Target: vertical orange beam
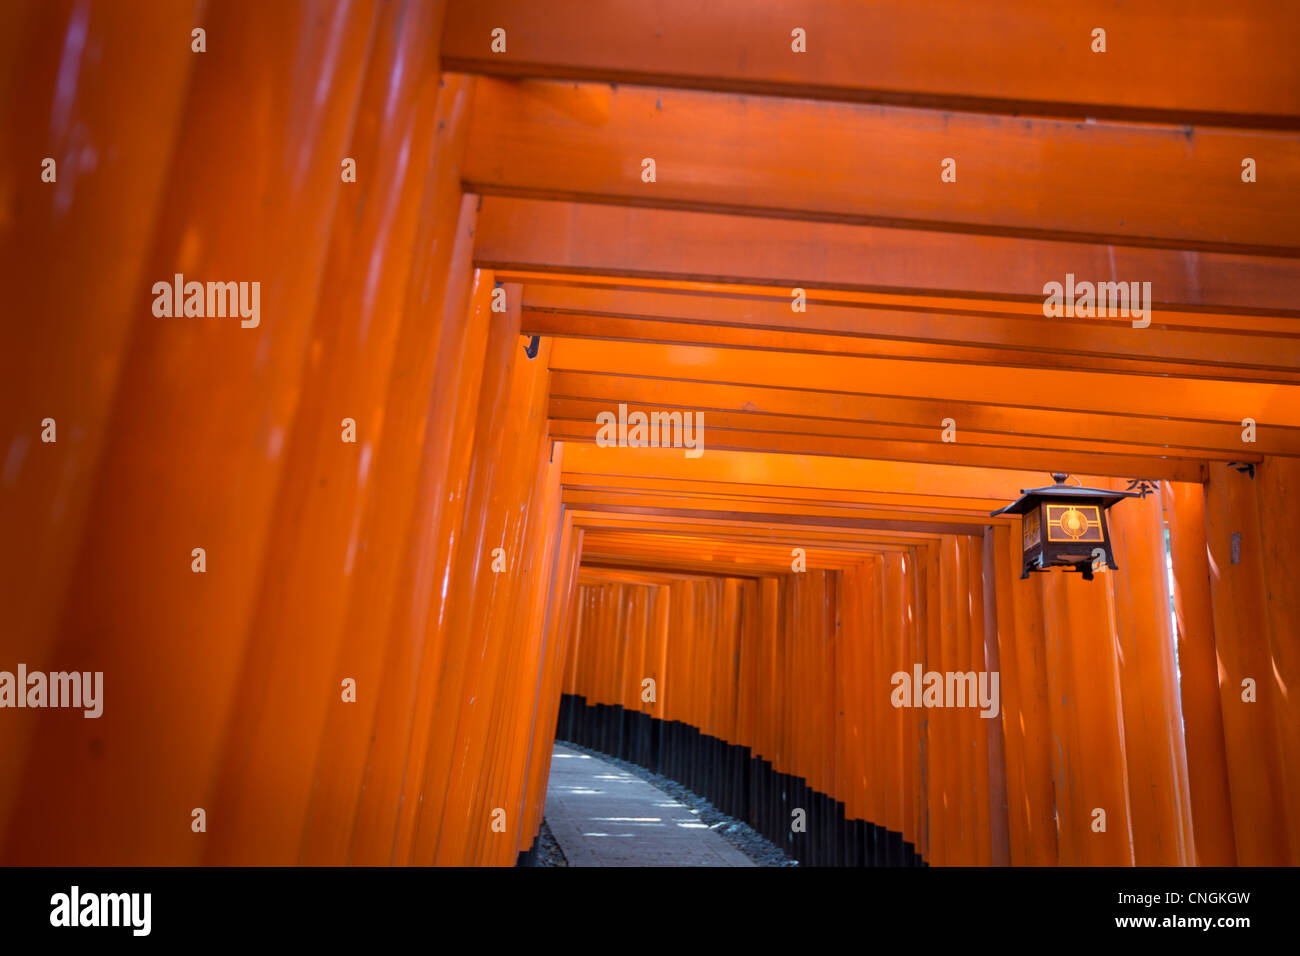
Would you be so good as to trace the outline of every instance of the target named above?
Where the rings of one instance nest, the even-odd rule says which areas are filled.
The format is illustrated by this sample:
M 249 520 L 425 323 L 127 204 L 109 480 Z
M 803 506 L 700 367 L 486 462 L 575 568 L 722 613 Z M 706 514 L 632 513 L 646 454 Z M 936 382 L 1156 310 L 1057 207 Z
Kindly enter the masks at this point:
M 888 656 L 885 652 L 885 633 L 888 627 L 889 571 L 883 555 L 873 555 L 867 585 L 865 610 L 867 665 L 870 676 L 867 712 L 867 738 L 870 743 L 870 762 L 867 766 L 867 786 L 871 788 L 870 821 L 881 827 L 889 827 L 889 729 L 893 721 L 892 686 L 889 682 Z
M 916 753 L 914 812 L 916 821 L 915 848 L 923 860 L 930 861 L 929 832 L 929 754 L 930 746 L 926 716 L 922 710 L 915 708 L 913 722 Z M 928 578 L 930 546 L 919 545 L 909 549 L 912 560 L 913 576 L 910 600 L 916 623 L 912 657 L 907 663 L 908 671 L 921 662 L 923 671 L 929 632 Z
M 893 708 L 891 699 L 893 688 L 879 651 L 883 627 L 884 565 L 879 554 L 872 554 L 857 570 L 857 588 L 852 601 L 858 629 L 858 671 L 861 677 L 858 694 L 858 731 L 861 751 L 862 818 L 877 826 L 885 826 L 885 776 L 888 772 L 884 743 L 884 728 Z
M 707 581 L 704 593 L 706 598 L 701 603 L 701 615 L 693 655 L 691 694 L 691 714 L 687 721 L 705 732 L 716 736 L 718 728 L 714 718 L 712 695 L 710 691 L 716 671 L 721 625 L 721 606 L 723 599 L 724 579 L 711 578 Z
M 744 582 L 742 590 L 742 617 L 738 664 L 739 668 L 736 691 L 737 697 L 737 738 L 734 742 L 743 747 L 753 748 L 755 719 L 758 703 L 756 695 L 758 652 L 760 636 L 760 586 L 758 581 L 750 579 Z
M 496 461 L 484 518 L 482 564 L 474 568 L 474 588 L 457 607 L 476 608 L 476 613 L 452 620 L 456 627 L 448 631 L 448 655 L 467 654 L 469 666 L 464 673 L 442 818 L 425 818 L 426 832 L 437 839 L 435 862 L 463 866 L 484 859 L 480 841 L 490 838 L 497 847 L 506 842 L 509 834 L 518 834 L 518 819 L 505 814 L 505 831 L 494 830 L 491 817 L 498 808 L 504 809 L 505 796 L 488 789 L 493 780 L 484 765 L 500 698 L 507 690 L 512 643 L 504 637 L 509 608 L 514 602 L 523 560 L 514 538 L 520 517 L 520 503 L 526 501 L 534 482 L 532 437 L 545 427 L 545 392 L 548 379 L 549 339 L 541 344 L 542 352 L 532 362 L 525 358 L 518 330 L 520 296 L 518 286 L 506 286 L 508 311 L 499 316 L 502 327 L 514 330 L 513 352 L 507 359 L 510 383 L 503 422 L 517 436 Z M 499 573 L 492 567 L 502 547 L 506 570 Z
M 822 716 L 820 701 L 814 702 L 815 680 L 813 674 L 819 655 L 819 642 L 816 637 L 818 623 L 815 605 L 818 600 L 822 571 L 811 570 L 789 575 L 790 598 L 788 619 L 790 643 L 790 664 L 788 674 L 785 737 L 787 772 L 804 778 L 809 785 L 814 787 L 818 772 L 819 746 L 814 738 Z M 818 812 L 804 803 L 795 803 L 808 811 L 810 819 Z M 807 836 L 796 836 L 795 847 L 807 840 Z
M 1052 866 L 1059 861 L 1058 827 L 1053 756 L 1055 739 L 1050 702 L 1042 583 L 1034 576 L 1022 580 L 1023 537 L 1021 521 L 1017 517 L 1004 536 L 995 534 L 1002 556 L 999 565 L 1003 586 L 1008 590 L 1016 636 L 1016 658 L 1014 662 L 1021 709 L 1015 721 L 1022 736 L 1024 765 L 1023 818 L 1026 828 L 1021 865 Z
M 626 657 L 622 675 L 621 690 L 618 701 L 627 710 L 638 710 L 640 706 L 641 681 L 645 672 L 644 667 L 649 620 L 651 588 L 643 585 L 630 588 L 631 607 L 625 645 Z
M 970 646 L 970 625 L 966 535 L 944 536 L 941 565 L 943 579 L 945 624 L 939 666 L 933 668 L 943 680 L 941 703 L 946 705 L 932 710 L 932 720 L 943 727 L 945 771 L 944 820 L 946 835 L 947 865 L 975 865 L 976 834 L 975 804 L 978 796 L 974 775 L 973 735 L 971 731 L 969 708 L 950 708 L 946 706 L 947 673 L 963 673 L 969 670 Z
M 500 540 L 504 570 L 496 573 L 497 586 L 484 627 L 484 641 L 497 651 L 495 663 L 485 672 L 486 702 L 469 744 L 470 756 L 480 767 L 471 786 L 465 787 L 466 819 L 484 821 L 484 826 L 467 826 L 465 846 L 459 859 L 471 865 L 513 865 L 523 836 L 518 771 L 522 757 L 517 746 L 527 738 L 518 722 L 520 698 L 536 690 L 524 684 L 537 637 L 521 621 L 521 610 L 525 612 L 530 588 L 521 571 L 536 558 L 531 542 L 545 504 L 540 477 L 546 470 L 542 431 L 529 420 L 520 423 L 516 453 L 512 456 L 510 499 Z M 516 366 L 518 372 L 535 371 Z
M 670 607 L 669 649 L 667 655 L 666 680 L 660 690 L 664 697 L 664 712 L 667 719 L 685 721 L 689 713 L 690 675 L 693 664 L 690 656 L 694 621 L 697 610 L 699 583 L 692 580 L 684 580 L 675 589 L 680 596 Z
M 1020 723 L 1022 707 L 1017 668 L 1014 610 L 1011 606 L 1010 583 L 1005 564 L 1007 525 L 1000 524 L 987 527 L 983 538 L 982 571 L 985 606 L 986 667 L 999 673 L 1000 705 L 996 728 L 990 731 L 990 749 L 991 811 L 994 817 L 992 847 L 994 865 L 1022 865 L 1026 858 L 1029 832 L 1025 795 L 1026 791 L 1024 733 Z
M 621 703 L 622 665 L 626 650 L 627 628 L 629 612 L 629 596 L 634 589 L 623 583 L 617 583 L 610 586 L 610 613 L 606 623 L 605 655 L 600 659 L 599 701 L 607 706 Z
M 781 727 L 781 762 L 778 769 L 797 776 L 803 773 L 803 750 L 800 743 L 805 706 L 802 690 L 804 671 L 804 624 L 807 596 L 802 575 L 792 575 L 789 580 L 786 626 L 786 665 L 780 672 L 784 685 L 782 697 L 783 721 Z
M 209 837 L 191 830 L 193 808 L 209 808 L 224 730 L 242 700 L 238 674 L 258 587 L 273 502 L 298 401 L 308 334 L 318 299 L 325 247 L 372 31 L 373 3 L 357 1 L 318 10 L 287 4 L 224 3 L 207 10 L 208 50 L 196 63 L 152 252 L 128 299 L 138 320 L 123 364 L 101 469 L 88 510 L 97 516 L 80 550 L 52 667 L 104 672 L 106 715 L 98 720 L 50 721 L 33 746 L 4 857 L 14 861 L 133 864 L 197 862 Z M 154 285 L 180 274 L 190 281 L 260 282 L 259 325 L 246 328 L 237 318 L 156 317 Z M 194 548 L 206 550 L 206 573 L 193 572 Z M 149 693 L 125 693 L 130 686 L 149 687 Z
M 570 631 L 566 648 L 561 679 L 562 693 L 575 695 L 580 693 L 577 684 L 577 663 L 585 616 L 590 602 L 590 593 L 587 587 L 579 585 L 575 588 L 574 608 L 570 620 Z
M 837 665 L 835 636 L 838 630 L 837 580 L 839 572 L 827 570 L 823 574 L 820 588 L 822 615 L 820 634 L 820 654 L 821 668 L 817 674 L 819 699 L 821 706 L 821 739 L 820 757 L 822 764 L 820 772 L 821 792 L 840 800 L 835 782 L 838 766 L 835 747 L 835 727 L 836 713 L 833 686 Z M 900 786 L 900 781 L 894 780 L 894 787 Z
M 1206 537 L 1204 489 L 1198 484 L 1162 482 L 1162 497 L 1169 529 L 1177 631 L 1177 655 L 1185 739 L 1193 743 L 1186 750 L 1196 864 L 1228 867 L 1236 863 L 1229 781 L 1220 698 L 1220 674 L 1216 650 Z
M 1270 626 L 1256 480 L 1221 463 L 1211 463 L 1205 489 L 1206 532 L 1209 555 L 1215 638 L 1222 676 L 1219 684 L 1238 864 L 1248 866 L 1289 864 L 1288 812 L 1275 713 L 1282 704 L 1281 695 L 1296 690 L 1279 687 L 1270 648 Z
M 794 774 L 798 772 L 798 752 L 794 744 L 802 701 L 798 698 L 799 676 L 799 616 L 802 611 L 801 593 L 794 578 L 787 576 L 787 586 L 785 594 L 781 651 L 777 674 L 779 719 L 776 729 L 773 763 L 779 771 Z
M 1300 579 L 1300 560 L 1297 556 L 1297 540 L 1300 536 L 1300 519 L 1297 515 L 1297 503 L 1300 499 L 1300 463 L 1297 459 L 1270 456 L 1259 466 L 1256 492 L 1260 526 L 1272 677 L 1276 695 L 1274 712 L 1284 797 L 1285 824 L 1289 839 L 1289 863 L 1300 866 Z
M 540 642 L 539 629 L 530 625 L 532 597 L 539 576 L 529 573 L 535 561 L 545 559 L 538 536 L 547 521 L 546 509 L 559 495 L 558 474 L 548 467 L 546 397 L 549 386 L 549 338 L 532 361 L 517 363 L 512 418 L 518 429 L 510 475 L 510 493 L 505 500 L 505 528 L 501 539 L 506 561 L 487 621 L 485 641 L 497 651 L 497 663 L 487 673 L 490 696 L 477 724 L 471 724 L 469 747 L 471 762 L 466 778 L 468 852 L 463 859 L 478 865 L 514 865 L 523 836 L 522 772 L 526 764 L 526 744 L 531 727 L 521 719 L 528 711 L 520 705 L 536 696 L 534 674 Z M 492 825 L 491 816 L 504 809 L 499 828 Z M 519 294 L 519 286 L 508 285 L 507 295 Z M 473 826 L 475 820 L 488 821 L 488 826 Z M 526 343 L 521 337 L 520 351 Z
M 734 742 L 740 746 L 749 747 L 752 741 L 755 706 L 753 691 L 759 617 L 759 586 L 757 580 L 746 579 L 741 582 L 740 603 L 740 619 L 738 623 L 736 688 L 735 693 L 735 718 L 736 738 Z
M 506 480 L 500 475 L 510 415 L 514 365 L 519 348 L 519 305 L 517 296 L 505 313 L 492 314 L 487 355 L 464 511 L 463 538 L 455 558 L 455 567 L 445 588 L 452 596 L 432 651 L 441 662 L 428 755 L 418 781 L 406 780 L 419 786 L 417 792 L 405 791 L 398 843 L 399 860 L 409 857 L 414 864 L 434 863 L 449 806 L 456 817 L 464 808 L 450 803 L 453 766 L 460 751 L 462 721 L 468 721 L 485 668 L 485 660 L 474 652 L 481 648 L 481 623 L 488 613 L 494 579 L 492 550 L 500 545 Z M 452 827 L 466 825 L 458 817 Z M 463 829 L 457 831 L 457 839 L 464 839 Z M 473 824 L 488 826 L 487 820 Z
M 706 666 L 700 659 L 701 649 L 705 645 L 709 602 L 712 582 L 700 579 L 690 583 L 690 598 L 685 610 L 685 621 L 673 686 L 677 694 L 678 719 L 699 727 L 698 704 L 697 697 L 701 674 Z
M 737 654 L 738 629 L 741 594 L 741 580 L 729 577 L 722 580 L 721 604 L 719 610 L 717 643 L 714 654 L 709 700 L 712 713 L 710 719 L 711 728 L 709 732 L 718 738 L 735 742 L 735 702 Z
M 842 590 L 842 644 L 845 654 L 843 705 L 845 713 L 846 784 L 848 788 L 847 811 L 852 818 L 873 822 L 869 805 L 870 775 L 873 771 L 871 759 L 871 742 L 868 735 L 870 723 L 870 702 L 875 695 L 887 693 L 890 688 L 873 683 L 873 669 L 869 661 L 870 639 L 864 612 L 865 597 L 872 559 L 868 558 L 841 576 Z
M 512 866 L 519 851 L 528 849 L 537 831 L 530 826 L 529 781 L 534 724 L 539 708 L 539 681 L 544 664 L 546 638 L 544 622 L 545 593 L 554 559 L 554 512 L 559 509 L 560 473 L 548 460 L 549 452 L 544 426 L 538 430 L 534 486 L 527 508 L 528 519 L 518 536 L 522 550 L 513 612 L 506 631 L 520 635 L 513 654 L 512 667 L 498 722 L 498 762 L 504 765 L 504 780 L 500 788 L 506 803 L 508 830 L 515 838 L 508 843 L 494 838 L 491 842 L 493 861 Z
M 684 662 L 686 631 L 693 605 L 691 594 L 692 584 L 684 578 L 670 586 L 669 621 L 665 659 L 664 679 L 659 686 L 660 711 L 664 720 L 679 720 L 681 711 L 678 701 L 679 688 L 678 675 L 682 670 Z M 684 684 L 680 689 L 684 696 Z
M 904 660 L 907 628 L 906 613 L 907 580 L 902 552 L 891 552 L 882 555 L 884 627 L 876 641 L 883 649 L 879 694 L 892 693 L 891 675 L 902 672 L 910 677 L 911 667 Z M 906 806 L 905 735 L 906 718 L 915 709 L 881 707 L 881 713 L 886 719 L 883 747 L 883 761 L 878 770 L 884 780 L 885 801 L 882 819 L 874 821 L 907 836 Z
M 892 687 L 881 649 L 884 642 L 884 624 L 885 566 L 882 556 L 874 556 L 864 564 L 865 580 L 860 598 L 865 648 L 865 663 L 868 673 L 865 716 L 868 748 L 867 782 L 869 792 L 867 821 L 885 828 L 888 809 L 887 790 L 887 776 L 889 772 L 889 755 L 885 737 L 887 727 L 892 715 Z
M 218 864 L 286 865 L 296 861 L 311 796 L 316 757 L 329 714 L 342 712 L 363 723 L 365 709 L 343 698 L 343 680 L 357 681 L 360 671 L 335 669 L 358 552 L 359 525 L 371 507 L 375 458 L 396 458 L 399 469 L 414 473 L 419 465 L 418 445 L 395 442 L 385 431 L 385 402 L 416 229 L 424 161 L 430 148 L 437 86 L 437 25 L 432 6 L 409 9 L 381 6 L 348 154 L 358 163 L 358 184 L 344 191 L 336 208 L 297 415 L 287 442 L 264 564 L 265 569 L 239 679 L 243 700 L 228 731 L 213 812 L 223 820 L 210 835 L 207 861 Z M 357 700 L 375 697 L 379 688 L 374 680 L 354 685 Z M 360 778 L 361 753 L 349 770 Z M 379 507 L 399 507 L 399 501 L 387 500 Z M 350 805 L 354 794 L 339 795 Z
M 538 682 L 537 715 L 533 725 L 530 762 L 529 785 L 534 803 L 532 825 L 534 834 L 540 824 L 561 696 L 566 691 L 563 685 L 565 664 L 573 631 L 570 621 L 580 602 L 576 581 L 579 558 L 574 552 L 581 534 L 557 499 L 554 510 L 554 557 L 545 586 L 545 649 Z M 562 447 L 553 450 L 556 460 L 552 463 L 558 472 L 562 472 Z
M 925 859 L 927 853 L 925 820 L 926 816 L 925 754 L 926 748 L 924 716 L 922 710 L 914 707 L 909 710 L 906 720 L 906 759 L 910 784 L 910 819 L 909 838 L 917 854 Z M 908 640 L 902 670 L 910 673 L 915 664 L 924 660 L 927 622 L 924 602 L 925 588 L 924 575 L 925 561 L 920 548 L 909 548 L 905 558 L 905 566 L 908 570 L 907 611 L 909 625 Z
M 961 783 L 957 778 L 959 759 L 955 752 L 957 736 L 944 708 L 923 708 L 929 729 L 935 803 L 930 822 L 933 854 L 932 865 L 961 865 L 960 825 L 956 813 L 957 800 L 955 790 Z M 937 626 L 934 645 L 929 649 L 924 675 L 949 669 L 956 629 L 955 604 L 952 592 L 952 582 L 956 559 L 955 538 L 943 535 L 936 550 Z
M 589 605 L 585 613 L 583 625 L 584 646 L 582 655 L 577 660 L 575 669 L 577 686 L 581 688 L 580 692 L 591 702 L 597 702 L 600 691 L 598 665 L 607 652 L 606 623 L 610 599 L 614 589 L 612 585 L 607 584 L 589 588 Z
M 921 716 L 925 729 L 927 810 L 926 829 L 927 860 L 934 866 L 948 865 L 951 861 L 948 846 L 949 837 L 946 816 L 946 789 L 949 784 L 949 771 L 946 760 L 947 746 L 947 729 L 944 723 L 935 719 L 935 711 L 922 707 Z M 925 653 L 922 669 L 923 674 L 940 667 L 943 660 L 943 634 L 951 619 L 951 610 L 947 605 L 946 591 L 942 569 L 946 538 L 941 538 L 937 544 L 926 547 L 926 583 L 927 629 Z
M 1057 571 L 1038 574 L 1042 589 L 1047 653 L 1046 661 L 1054 750 L 1053 759 L 1058 815 L 1059 860 L 1062 865 L 1130 865 L 1134 864 L 1117 653 L 1108 573 L 1086 582 L 1078 573 Z
M 966 671 L 975 673 L 976 699 L 968 702 L 966 713 L 972 739 L 973 762 L 972 775 L 976 785 L 974 808 L 975 816 L 975 860 L 979 866 L 993 865 L 994 841 L 1005 847 L 1005 826 L 1004 802 L 1000 794 L 996 802 L 998 811 L 995 816 L 993 790 L 995 778 L 1000 782 L 1000 793 L 1005 791 L 1001 758 L 997 762 L 996 775 L 991 770 L 992 765 L 990 755 L 995 738 L 1000 744 L 1001 684 L 998 690 L 999 717 L 985 717 L 977 695 L 982 675 L 992 696 L 992 686 L 985 654 L 986 609 L 983 576 L 983 538 L 966 535 L 970 626 L 969 665 Z
M 474 293 L 467 313 L 450 297 L 442 320 L 445 331 L 466 325 L 462 338 L 452 334 L 450 347 L 440 349 L 430 408 L 455 407 L 450 434 L 437 426 L 442 416 L 432 413 L 425 433 L 426 447 L 440 460 L 446 455 L 446 485 L 429 488 L 434 549 L 432 555 L 433 586 L 427 615 L 417 602 L 412 609 L 417 636 L 397 642 L 398 656 L 385 666 L 385 693 L 377 719 L 377 731 L 354 839 L 354 859 L 405 864 L 409 861 L 410 838 L 419 804 L 424 763 L 445 656 L 444 632 L 450 607 L 469 596 L 453 588 L 451 577 L 460 558 L 468 501 L 475 488 L 471 475 L 471 460 L 479 451 L 485 389 L 499 390 L 501 370 L 490 364 L 486 351 L 490 328 L 500 320 L 490 311 L 495 282 L 491 271 L 476 271 Z M 467 195 L 461 200 L 459 225 L 453 254 L 452 275 L 469 268 L 477 197 Z
M 525 832 L 535 835 L 540 827 L 545 801 L 561 693 L 566 692 L 562 685 L 564 665 L 573 633 L 570 621 L 579 614 L 581 597 L 576 582 L 580 560 L 582 531 L 574 526 L 571 515 L 562 514 L 563 508 L 557 504 L 557 529 L 559 537 L 551 586 L 547 589 L 547 645 L 537 698 L 538 718 L 534 721 L 529 776 L 529 811 L 524 821 Z M 561 471 L 563 447 L 555 449 L 555 469 Z
M 663 711 L 662 697 L 665 678 L 671 589 L 665 585 L 655 589 L 655 595 L 651 615 L 651 635 L 646 657 L 646 677 L 654 681 L 655 696 L 653 700 L 643 704 L 644 712 L 655 718 L 662 719 Z
M 798 631 L 797 621 L 800 605 L 800 599 L 796 576 L 786 575 L 783 579 L 782 625 L 779 651 L 775 673 L 778 697 L 776 702 L 777 720 L 774 729 L 773 753 L 772 760 L 774 767 L 779 771 L 789 773 L 796 772 L 789 746 L 792 720 L 799 704 L 796 698 L 796 659 L 793 652 Z
M 0 351 L 0 490 L 0 605 L 6 609 L 6 626 L 0 630 L 0 660 L 46 671 L 82 536 L 99 459 L 110 440 L 106 429 L 131 329 L 142 317 L 138 281 L 147 260 L 194 59 L 186 42 L 198 4 L 165 0 L 92 6 L 67 0 L 20 0 L 0 6 L 0 142 L 7 144 L 0 166 L 0 195 L 5 195 L 8 221 L 0 233 L 0 256 L 8 274 L 25 280 L 6 284 L 5 346 Z M 42 711 L 9 710 L 0 724 L 0 844 L 23 770 L 29 740 Z M 56 182 L 41 181 L 44 158 L 55 160 Z M 54 419 L 55 442 L 42 441 L 46 418 Z
M 775 731 L 777 717 L 779 650 L 783 613 L 782 606 L 782 581 L 772 576 L 761 581 L 762 599 L 762 652 L 758 666 L 761 700 L 755 747 L 755 752 L 770 762 L 773 758 Z
M 853 719 L 850 702 L 853 684 L 853 667 L 856 661 L 849 635 L 853 626 L 852 610 L 847 606 L 847 590 L 855 569 L 847 569 L 835 575 L 834 584 L 837 590 L 836 603 L 838 610 L 834 640 L 835 668 L 831 675 L 833 683 L 832 697 L 835 773 L 833 785 L 836 798 L 844 803 L 845 819 L 853 818 L 856 802 L 853 791 L 852 776 L 853 748 L 849 741 Z
M 406 538 L 409 560 L 404 570 L 393 566 L 398 553 L 368 548 L 360 567 L 365 580 L 373 576 L 380 585 L 399 573 L 398 590 L 388 610 L 388 647 L 381 672 L 379 697 L 367 746 L 366 769 L 350 837 L 350 860 L 364 866 L 403 862 L 396 852 L 399 813 L 405 808 L 403 786 L 413 742 L 427 732 L 433 693 L 431 686 L 442 664 L 435 636 L 446 599 L 446 567 L 458 543 L 469 458 L 473 444 L 494 280 L 492 272 L 473 272 L 471 264 L 476 197 L 460 197 L 458 176 L 449 186 L 439 170 L 436 209 L 449 217 L 432 220 L 442 225 L 420 249 L 432 247 L 428 273 L 415 272 L 407 306 L 417 320 L 427 307 L 439 310 L 438 331 L 432 369 L 422 362 L 409 369 L 411 380 L 430 384 L 399 399 L 396 426 L 423 447 L 414 520 L 405 528 L 387 508 L 375 513 L 375 544 Z M 348 611 L 349 633 L 366 636 L 367 592 L 359 587 Z M 451 94 L 457 103 L 445 120 L 447 130 L 464 124 L 463 89 Z M 411 340 L 399 353 L 406 358 L 423 354 L 420 344 Z M 402 477 L 380 467 L 381 490 Z M 453 83 L 444 80 L 443 103 Z
M 861 564 L 855 604 L 859 630 L 862 689 L 859 710 L 863 757 L 863 819 L 873 824 L 882 825 L 882 807 L 877 785 L 879 776 L 883 773 L 883 750 L 880 743 L 878 729 L 885 706 L 885 694 L 893 694 L 888 674 L 882 673 L 873 651 L 879 639 L 875 612 L 883 564 L 880 555 L 873 555 Z
M 1170 608 L 1163 510 L 1158 493 L 1126 500 L 1108 512 L 1112 546 L 1120 571 L 1108 573 L 1115 598 L 1115 623 L 1118 646 L 1135 861 L 1138 866 L 1175 866 L 1192 864 L 1192 821 Z
M 479 290 L 480 312 L 468 312 L 475 201 L 461 198 L 459 168 L 469 91 L 465 79 L 428 74 L 421 85 L 421 112 L 430 97 L 436 101 L 432 146 L 423 162 L 411 161 L 423 181 L 423 195 L 417 204 L 419 227 L 400 311 L 401 324 L 381 415 L 384 438 L 373 465 L 373 492 L 352 546 L 354 568 L 335 673 L 355 677 L 358 688 L 371 688 L 348 707 L 331 707 L 319 752 L 300 860 L 309 866 L 351 860 L 358 816 L 367 801 L 384 800 L 389 823 L 382 853 L 367 860 L 389 862 L 397 798 L 387 774 L 407 743 L 413 712 L 414 667 L 421 651 L 435 578 L 433 559 L 445 529 L 442 520 L 456 460 L 463 460 L 467 410 L 475 408 L 491 280 Z M 405 450 L 422 449 L 414 467 Z M 383 624 L 378 641 L 374 621 Z

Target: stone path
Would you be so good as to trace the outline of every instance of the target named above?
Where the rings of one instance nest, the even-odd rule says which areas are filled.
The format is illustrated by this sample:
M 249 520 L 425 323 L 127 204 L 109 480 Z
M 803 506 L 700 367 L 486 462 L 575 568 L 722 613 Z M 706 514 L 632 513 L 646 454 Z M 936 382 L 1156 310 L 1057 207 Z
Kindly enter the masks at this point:
M 754 866 L 751 860 L 700 821 L 697 813 L 639 778 L 604 761 L 557 743 L 554 747 L 545 812 L 547 821 L 570 866 Z

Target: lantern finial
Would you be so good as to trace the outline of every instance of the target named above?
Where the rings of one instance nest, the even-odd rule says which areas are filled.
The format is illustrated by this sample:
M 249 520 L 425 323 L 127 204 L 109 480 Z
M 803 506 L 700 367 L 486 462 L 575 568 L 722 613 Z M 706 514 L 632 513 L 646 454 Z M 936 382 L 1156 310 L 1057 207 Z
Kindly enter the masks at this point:
M 1053 473 L 1052 477 L 1057 485 L 1063 485 L 1066 481 L 1068 477 L 1067 473 Z

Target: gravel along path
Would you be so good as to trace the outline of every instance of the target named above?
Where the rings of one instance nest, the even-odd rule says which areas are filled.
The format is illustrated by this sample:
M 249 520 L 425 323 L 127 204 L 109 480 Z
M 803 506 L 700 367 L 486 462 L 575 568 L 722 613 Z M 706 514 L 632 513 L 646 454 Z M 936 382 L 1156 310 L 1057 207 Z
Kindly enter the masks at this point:
M 544 817 L 543 819 L 538 837 L 536 861 L 533 865 L 540 867 L 568 867 L 568 862 Z

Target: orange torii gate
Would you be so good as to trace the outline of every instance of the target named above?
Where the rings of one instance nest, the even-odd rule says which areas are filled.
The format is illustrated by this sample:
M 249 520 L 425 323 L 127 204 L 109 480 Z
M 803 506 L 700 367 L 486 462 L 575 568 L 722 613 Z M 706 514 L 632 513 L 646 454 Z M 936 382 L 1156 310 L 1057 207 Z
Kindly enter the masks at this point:
M 663 765 L 715 794 L 808 862 L 956 865 L 1300 864 L 1300 564 L 1294 496 L 1300 489 L 1300 93 L 1296 21 L 1282 0 L 1245 0 L 1211 17 L 1172 0 L 1143 17 L 1091 2 L 1069 15 L 1027 0 L 964 8 L 955 32 L 932 30 L 944 2 L 720 4 L 536 4 L 522 0 L 306 3 L 18 0 L 0 10 L 0 142 L 0 254 L 13 276 L 0 363 L 0 605 L 0 859 L 7 863 L 510 865 L 535 842 L 556 729 Z M 1062 468 L 1092 487 L 1146 490 L 1109 513 L 1118 572 L 1021 577 L 1021 518 L 990 513 Z M 260 283 L 260 321 L 153 312 L 152 285 L 175 277 Z M 1147 314 L 1046 317 L 1044 285 L 1065 280 L 1150 282 Z M 702 413 L 706 452 L 603 445 L 597 416 Z M 71 719 L 12 678 L 26 672 L 103 674 L 104 716 Z M 927 674 L 976 676 L 982 707 L 925 705 Z M 1106 26 L 1110 50 L 1094 53 L 1089 17 Z

